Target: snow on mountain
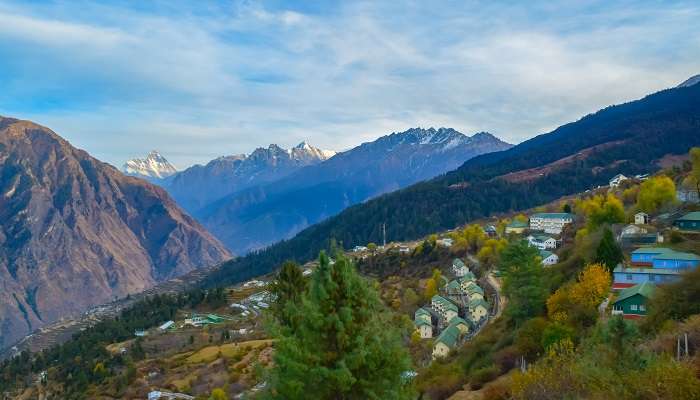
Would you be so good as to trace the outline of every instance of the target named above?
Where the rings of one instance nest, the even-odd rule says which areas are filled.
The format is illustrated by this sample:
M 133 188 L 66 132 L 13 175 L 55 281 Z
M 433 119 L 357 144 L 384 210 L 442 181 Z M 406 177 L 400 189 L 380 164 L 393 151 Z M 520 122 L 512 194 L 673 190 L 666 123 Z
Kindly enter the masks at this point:
M 288 153 L 293 159 L 303 161 L 310 160 L 317 160 L 324 161 L 334 156 L 337 152 L 330 150 L 323 150 L 309 145 L 305 140 L 296 146 L 288 150 Z
M 177 169 L 164 157 L 155 150 L 153 150 L 148 154 L 146 158 L 135 158 L 127 161 L 123 166 L 123 172 L 129 175 L 154 179 L 165 179 L 177 173 Z
M 177 200 L 179 204 L 192 213 L 196 214 L 199 209 L 209 203 L 222 197 L 256 185 L 267 183 L 281 178 L 301 168 L 320 163 L 335 155 L 334 151 L 322 150 L 303 142 L 290 149 L 285 149 L 275 144 L 270 144 L 267 148 L 263 147 L 258 148 L 248 155 L 244 154 L 220 157 L 211 161 L 205 165 L 196 165 L 179 172 L 165 183 L 166 190 Z
M 682 83 L 677 86 L 678 87 L 689 87 L 694 85 L 700 83 L 700 74 L 693 76 L 688 79 Z

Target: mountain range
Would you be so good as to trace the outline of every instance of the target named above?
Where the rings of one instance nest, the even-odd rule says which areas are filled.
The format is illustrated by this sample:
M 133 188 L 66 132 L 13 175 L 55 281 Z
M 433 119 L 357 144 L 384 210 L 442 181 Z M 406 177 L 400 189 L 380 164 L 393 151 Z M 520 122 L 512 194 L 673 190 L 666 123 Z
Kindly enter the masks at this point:
M 305 229 L 290 239 L 232 261 L 211 276 L 209 282 L 219 284 L 237 281 L 268 272 L 286 260 L 305 261 L 317 257 L 319 250 L 328 249 L 331 239 L 347 248 L 370 242 L 381 242 L 384 224 L 388 240 L 411 240 L 433 232 L 454 228 L 469 221 L 498 213 L 526 209 L 605 184 L 616 174 L 636 174 L 653 172 L 661 168 L 661 161 L 669 156 L 687 154 L 690 148 L 700 145 L 700 84 L 691 79 L 678 87 L 661 91 L 632 102 L 609 107 L 521 143 L 507 150 L 476 156 L 454 171 L 348 208 L 335 216 Z
M 164 189 L 137 178 L 126 176 L 110 165 L 99 161 L 83 151 L 75 148 L 51 130 L 28 121 L 0 117 L 0 289 L 0 347 L 6 346 L 35 329 L 69 314 L 82 311 L 91 306 L 146 289 L 156 283 L 206 265 L 216 264 L 229 258 L 230 252 L 197 222 L 176 205 Z
M 269 245 L 282 239 L 286 239 L 310 225 L 336 214 L 346 208 L 377 196 L 444 173 L 457 167 L 467 160 L 480 154 L 508 149 L 512 146 L 483 131 L 470 137 L 450 128 L 430 129 L 413 128 L 403 132 L 393 133 L 336 155 L 328 160 L 301 168 L 267 184 L 251 186 L 244 190 L 237 191 L 192 213 L 233 251 L 240 254 Z
M 334 156 L 335 152 L 327 150 L 322 150 L 303 142 L 293 148 L 286 150 L 275 144 L 271 144 L 266 148 L 257 148 L 249 155 L 242 154 L 226 156 L 217 158 L 204 165 L 195 165 L 180 172 L 162 184 L 183 208 L 196 215 L 202 208 L 227 195 L 244 190 L 248 188 L 277 180 L 286 176 L 303 167 L 317 164 Z

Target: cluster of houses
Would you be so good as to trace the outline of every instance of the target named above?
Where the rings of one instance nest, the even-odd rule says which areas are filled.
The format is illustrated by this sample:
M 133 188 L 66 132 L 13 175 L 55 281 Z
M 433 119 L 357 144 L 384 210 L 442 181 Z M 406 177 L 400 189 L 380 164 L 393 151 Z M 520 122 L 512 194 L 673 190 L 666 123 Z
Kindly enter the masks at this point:
M 414 321 L 421 338 L 426 339 L 434 337 L 436 333 L 440 332 L 434 342 L 432 354 L 434 358 L 443 357 L 456 348 L 462 338 L 475 330 L 484 323 L 488 314 L 489 306 L 484 297 L 484 291 L 476 282 L 476 278 L 462 260 L 454 259 L 452 266 L 452 270 L 457 278 L 449 282 L 441 289 L 441 293 L 433 296 L 429 306 L 420 307 L 415 313 Z
M 569 213 L 537 213 L 530 216 L 528 222 L 514 220 L 507 225 L 505 229 L 505 234 L 522 234 L 529 230 L 530 234 L 525 238 L 530 246 L 535 247 L 539 250 L 543 266 L 550 266 L 559 262 L 558 255 L 551 251 L 560 246 L 560 240 L 555 237 L 561 234 L 565 226 L 572 223 L 574 219 L 574 215 Z
M 636 319 L 645 316 L 647 311 L 646 303 L 654 292 L 656 286 L 679 280 L 682 273 L 700 266 L 700 256 L 693 253 L 683 252 L 664 247 L 641 246 L 630 253 L 630 262 L 618 265 L 613 272 L 613 290 L 619 291 L 613 306 L 612 313 L 628 319 Z M 673 224 L 675 229 L 688 232 L 700 232 L 700 212 L 692 212 L 679 217 Z M 649 221 L 646 214 L 640 213 L 635 216 L 635 225 L 647 225 Z M 627 233 L 623 231 L 620 235 L 619 241 L 623 239 L 625 234 L 644 235 L 648 233 L 626 227 Z M 663 238 L 659 233 L 653 232 L 657 239 L 650 244 L 663 242 Z

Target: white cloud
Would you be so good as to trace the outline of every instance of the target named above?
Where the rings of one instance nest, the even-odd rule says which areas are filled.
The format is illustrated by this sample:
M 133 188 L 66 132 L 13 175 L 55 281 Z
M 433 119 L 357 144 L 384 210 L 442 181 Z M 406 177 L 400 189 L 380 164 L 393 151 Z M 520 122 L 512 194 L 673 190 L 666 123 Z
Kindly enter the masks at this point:
M 156 147 L 180 166 L 226 154 L 246 152 L 273 141 L 288 147 L 306 139 L 324 148 L 344 149 L 387 133 L 415 126 L 450 126 L 468 133 L 485 129 L 515 143 L 608 105 L 630 100 L 672 85 L 700 70 L 700 29 L 693 22 L 700 16 L 697 6 L 678 3 L 664 6 L 641 4 L 621 5 L 579 3 L 563 11 L 543 3 L 530 8 L 489 3 L 440 6 L 419 2 L 394 3 L 352 2 L 322 14 L 293 9 L 272 9 L 253 1 L 205 10 L 136 10 L 101 5 L 77 10 L 66 5 L 36 9 L 22 5 L 0 8 L 0 53 L 9 56 L 0 73 L 9 77 L 4 97 L 0 92 L 0 113 L 35 119 L 53 128 L 79 146 L 115 164 Z M 23 102 L 19 94 L 33 100 L 53 95 L 59 100 L 56 106 L 36 106 L 33 101 Z

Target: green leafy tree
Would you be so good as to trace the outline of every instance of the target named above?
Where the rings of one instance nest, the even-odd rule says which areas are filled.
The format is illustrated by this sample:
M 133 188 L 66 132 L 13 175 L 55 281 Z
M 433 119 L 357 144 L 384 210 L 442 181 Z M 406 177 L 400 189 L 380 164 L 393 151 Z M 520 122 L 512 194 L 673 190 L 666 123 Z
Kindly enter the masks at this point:
M 376 292 L 356 271 L 354 266 L 344 255 L 338 254 L 335 264 L 331 266 L 326 255 L 321 253 L 319 266 L 313 274 L 309 290 L 303 296 L 300 304 L 290 308 L 299 322 L 292 327 L 277 325 L 272 332 L 277 339 L 274 366 L 270 372 L 269 387 L 263 397 L 270 399 L 404 399 L 411 398 L 412 394 L 402 378 L 402 373 L 410 369 L 410 361 L 402 343 L 400 333 L 389 321 L 389 315 L 382 305 Z
M 295 262 L 287 261 L 282 266 L 271 286 L 270 291 L 274 298 L 271 310 L 274 317 L 282 324 L 287 324 L 291 322 L 288 315 L 288 307 L 299 302 L 303 293 L 306 289 L 306 280 L 300 267 Z
M 595 261 L 604 265 L 611 272 L 618 264 L 622 262 L 624 258 L 623 253 L 615 240 L 613 233 L 609 228 L 606 228 L 596 251 Z
M 506 312 L 518 325 L 526 320 L 543 312 L 547 294 L 543 281 L 544 272 L 540 262 L 538 250 L 521 241 L 517 241 L 508 245 L 501 255 L 500 269 L 504 275 L 504 291 L 509 300 Z

